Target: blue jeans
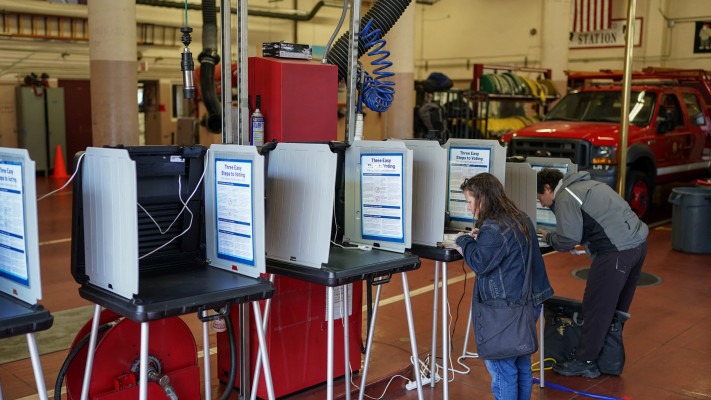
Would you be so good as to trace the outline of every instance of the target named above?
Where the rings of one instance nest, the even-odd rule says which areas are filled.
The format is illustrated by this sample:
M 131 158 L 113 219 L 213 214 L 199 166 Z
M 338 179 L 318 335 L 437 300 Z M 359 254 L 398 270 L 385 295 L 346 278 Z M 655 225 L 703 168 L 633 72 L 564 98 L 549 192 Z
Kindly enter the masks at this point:
M 516 357 L 498 360 L 485 360 L 486 366 L 492 378 L 491 387 L 495 400 L 530 400 L 532 389 L 532 376 L 530 355 L 524 356 Z
M 532 384 L 531 355 L 522 356 L 496 360 L 485 360 L 485 364 L 492 378 L 491 387 L 495 400 L 530 400 L 532 391 Z M 541 304 L 533 308 L 537 318 L 540 314 Z

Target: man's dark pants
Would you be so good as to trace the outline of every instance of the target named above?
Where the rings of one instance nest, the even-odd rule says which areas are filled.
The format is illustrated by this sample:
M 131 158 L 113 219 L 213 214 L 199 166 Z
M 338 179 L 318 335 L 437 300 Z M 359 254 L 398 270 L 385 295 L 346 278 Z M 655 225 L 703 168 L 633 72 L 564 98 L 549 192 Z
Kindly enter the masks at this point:
M 647 251 L 647 241 L 635 248 L 623 251 L 599 254 L 595 256 L 591 265 L 584 294 L 582 308 L 584 319 L 583 330 L 575 358 L 581 361 L 596 361 L 604 344 L 604 340 L 611 325 L 616 309 L 628 313 Z

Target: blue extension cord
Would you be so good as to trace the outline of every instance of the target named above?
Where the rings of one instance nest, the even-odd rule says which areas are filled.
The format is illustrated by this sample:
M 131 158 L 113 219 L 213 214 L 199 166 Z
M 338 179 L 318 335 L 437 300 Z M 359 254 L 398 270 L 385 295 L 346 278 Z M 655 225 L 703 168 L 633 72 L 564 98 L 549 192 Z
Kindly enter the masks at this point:
M 589 397 L 606 400 L 630 400 L 630 398 L 626 396 L 620 398 L 601 395 L 585 392 L 575 390 L 562 386 L 548 382 L 546 382 L 545 385 L 554 389 L 578 394 Z M 534 383 L 540 383 L 540 380 L 536 378 L 533 378 Z
M 393 63 L 387 60 L 390 54 L 389 51 L 382 50 L 386 44 L 385 40 L 380 39 L 381 33 L 380 29 L 371 29 L 374 20 L 371 19 L 365 26 L 361 32 L 360 39 L 363 43 L 366 49 L 374 48 L 367 54 L 372 57 L 380 57 L 370 63 L 377 67 L 373 72 L 375 78 L 371 77 L 367 71 L 363 71 L 363 82 L 358 81 L 358 87 L 360 87 L 360 98 L 358 102 L 358 111 L 362 111 L 361 104 L 365 104 L 370 109 L 377 112 L 383 112 L 388 110 L 392 103 L 395 93 L 394 82 L 384 80 L 394 75 L 393 72 L 386 71 Z M 362 73 L 359 69 L 358 73 L 359 79 Z

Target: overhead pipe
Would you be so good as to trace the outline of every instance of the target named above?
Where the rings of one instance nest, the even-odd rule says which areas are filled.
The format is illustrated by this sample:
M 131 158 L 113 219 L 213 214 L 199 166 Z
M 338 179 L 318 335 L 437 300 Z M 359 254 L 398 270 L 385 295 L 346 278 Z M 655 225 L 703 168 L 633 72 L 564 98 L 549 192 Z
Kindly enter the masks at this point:
M 268 10 L 248 9 L 246 13 L 250 16 L 255 16 L 279 19 L 286 19 L 296 21 L 310 21 L 318 12 L 323 6 L 332 7 L 340 7 L 342 5 L 321 0 L 313 6 L 310 12 L 299 10 L 290 10 L 287 12 L 280 12 Z M 136 0 L 136 5 L 142 5 L 183 9 L 187 6 L 182 2 L 166 0 Z M 187 8 L 193 10 L 202 10 L 202 5 L 188 3 Z M 231 8 L 231 14 L 237 14 L 236 8 Z

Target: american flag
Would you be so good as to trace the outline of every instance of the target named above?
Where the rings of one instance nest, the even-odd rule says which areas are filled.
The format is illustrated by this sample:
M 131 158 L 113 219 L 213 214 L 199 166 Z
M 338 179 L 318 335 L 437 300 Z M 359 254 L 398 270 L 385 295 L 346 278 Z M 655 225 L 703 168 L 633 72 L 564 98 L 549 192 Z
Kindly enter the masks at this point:
M 573 0 L 573 32 L 584 32 L 604 30 L 610 28 L 611 4 L 611 0 Z

